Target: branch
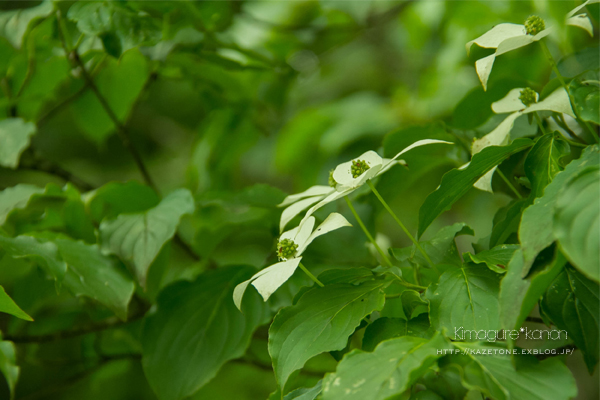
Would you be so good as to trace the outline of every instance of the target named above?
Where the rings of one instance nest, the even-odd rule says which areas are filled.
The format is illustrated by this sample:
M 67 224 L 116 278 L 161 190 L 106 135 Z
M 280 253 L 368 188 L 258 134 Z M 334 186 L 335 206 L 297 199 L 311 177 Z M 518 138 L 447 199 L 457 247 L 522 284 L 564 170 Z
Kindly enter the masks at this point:
M 114 328 L 125 325 L 132 322 L 143 318 L 146 312 L 147 308 L 143 308 L 131 316 L 125 322 L 114 317 L 109 318 L 101 322 L 93 324 L 83 327 L 71 330 L 61 331 L 49 334 L 37 335 L 3 335 L 3 340 L 11 341 L 18 344 L 44 343 L 53 342 L 76 337 L 92 333 Z
M 80 58 L 76 49 L 70 50 L 63 32 L 63 23 L 60 11 L 57 12 L 58 28 L 58 33 L 64 50 L 70 60 L 79 68 L 86 83 L 85 87 L 89 87 L 93 92 L 109 117 L 115 126 L 118 135 L 123 145 L 132 156 L 146 184 L 152 188 L 156 193 L 160 195 L 160 191 L 150 175 L 140 154 L 131 141 L 129 133 L 125 126 L 119 119 L 99 90 L 93 79 Z M 192 258 L 199 260 L 200 258 L 186 242 L 176 232 L 175 240 Z M 156 74 L 152 73 L 142 89 L 142 93 L 152 81 L 156 79 Z
M 70 50 L 65 38 L 62 28 L 62 21 L 60 12 L 57 12 L 58 26 L 58 33 L 64 50 L 71 62 L 80 69 L 82 75 L 88 87 L 92 90 L 105 111 L 115 126 L 118 135 L 123 145 L 132 156 L 143 177 L 144 181 L 158 193 L 160 193 L 149 173 L 139 153 L 130 140 L 129 135 L 125 127 L 119 119 L 99 90 L 92 77 L 87 70 L 84 63 L 82 62 L 76 49 Z

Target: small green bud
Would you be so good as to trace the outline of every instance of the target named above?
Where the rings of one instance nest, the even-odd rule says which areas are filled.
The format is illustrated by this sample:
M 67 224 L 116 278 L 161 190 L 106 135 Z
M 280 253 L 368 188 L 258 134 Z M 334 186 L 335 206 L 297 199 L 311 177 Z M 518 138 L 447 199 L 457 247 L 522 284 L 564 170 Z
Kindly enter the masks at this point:
M 328 183 L 330 187 L 335 188 L 337 184 L 337 183 L 333 177 L 334 170 L 331 170 L 329 174 L 329 176 Z
M 537 102 L 537 93 L 532 89 L 528 87 L 520 91 L 520 93 L 519 100 L 527 107 Z
M 283 239 L 278 242 L 277 249 L 277 255 L 280 260 L 286 260 L 295 257 L 298 247 L 298 246 L 293 240 L 289 239 Z
M 535 35 L 544 30 L 545 28 L 545 23 L 544 21 L 541 17 L 534 15 L 528 17 L 524 24 L 526 31 L 527 35 Z
M 370 166 L 363 160 L 356 160 L 352 161 L 351 171 L 353 178 L 357 178 L 370 168 Z

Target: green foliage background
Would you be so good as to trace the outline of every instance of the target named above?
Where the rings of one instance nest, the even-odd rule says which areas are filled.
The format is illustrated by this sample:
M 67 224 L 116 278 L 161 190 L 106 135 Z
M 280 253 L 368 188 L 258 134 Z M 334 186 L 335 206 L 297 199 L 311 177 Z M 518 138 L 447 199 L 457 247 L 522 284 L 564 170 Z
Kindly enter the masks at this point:
M 476 362 L 465 358 L 436 362 L 433 351 L 451 344 L 433 330 L 452 329 L 451 307 L 432 293 L 470 276 L 484 287 L 481 302 L 497 306 L 486 327 L 518 328 L 543 296 L 541 319 L 570 332 L 580 350 L 572 356 L 545 361 L 519 376 L 502 357 L 484 357 L 485 367 L 521 387 L 543 377 L 550 386 L 532 387 L 540 398 L 568 398 L 575 394 L 570 374 L 576 378 L 580 400 L 598 397 L 598 263 L 581 240 L 595 240 L 583 220 L 598 221 L 598 148 L 582 148 L 597 141 L 598 89 L 580 82 L 598 80 L 598 3 L 586 7 L 594 25 L 594 36 L 564 24 L 564 15 L 580 3 L 575 1 L 378 1 L 32 2 L 0 2 L 0 282 L 0 312 L 0 370 L 6 378 L 0 397 L 8 399 L 17 379 L 15 399 L 253 399 L 282 398 L 277 382 L 286 366 L 272 365 L 267 343 L 293 334 L 296 305 L 307 321 L 323 307 L 338 307 L 329 294 L 362 295 L 367 304 L 354 304 L 348 318 L 382 316 L 364 327 L 334 325 L 337 342 L 283 373 L 290 375 L 283 394 L 317 385 L 327 372 L 355 374 L 354 365 L 377 365 L 390 352 L 420 348 L 403 368 L 418 375 L 406 387 L 429 390 L 401 395 L 403 399 L 481 399 L 480 390 L 492 398 L 525 399 L 528 393 L 501 394 L 506 382 L 482 390 L 480 382 L 463 387 L 457 371 L 474 371 Z M 252 288 L 244 299 L 243 314 L 233 306 L 232 288 L 274 261 L 281 209 L 276 207 L 287 195 L 327 181 L 330 169 L 370 149 L 388 158 L 419 139 L 450 140 L 455 145 L 419 148 L 404 156 L 409 168 L 396 167 L 378 180 L 377 189 L 412 233 L 419 231 L 426 250 L 443 271 L 455 267 L 440 280 L 425 267 L 421 283 L 432 283 L 426 294 L 402 294 L 400 286 L 367 281 L 378 262 L 358 227 L 341 229 L 315 241 L 302 260 L 327 286 L 300 297 L 312 283 L 300 270 L 264 304 Z M 533 118 L 517 118 L 504 156 L 483 151 L 464 173 L 443 174 L 470 161 L 471 141 L 492 131 L 506 116 L 494 114 L 490 106 L 516 87 L 531 87 L 544 97 L 560 85 L 540 45 L 529 46 L 498 57 L 485 92 L 474 71 L 474 62 L 492 51 L 474 46 L 469 56 L 464 44 L 502 22 L 521 23 L 531 14 L 540 14 L 559 31 L 548 45 L 564 78 L 573 79 L 570 89 L 594 135 L 582 128 L 580 147 L 546 143 Z M 360 188 L 353 201 L 369 230 L 385 240 L 404 274 L 425 263 L 370 191 Z M 493 195 L 470 187 L 494 154 L 511 185 L 495 174 Z M 544 212 L 529 207 L 554 185 L 558 215 L 539 229 Z M 548 145 L 553 171 L 545 182 L 525 164 L 548 164 Z M 333 210 L 355 220 L 340 200 L 315 214 L 322 220 Z M 438 186 L 458 199 L 448 213 L 449 203 L 434 204 Z M 547 288 L 566 288 L 575 283 L 589 292 L 545 295 Z M 560 247 L 534 246 L 541 233 L 560 239 Z M 405 330 L 405 341 L 383 341 Z M 585 213 L 576 228 L 571 225 L 576 213 Z M 334 384 L 332 374 L 323 379 L 323 387 Z M 374 353 L 347 352 L 360 346 Z M 523 260 L 513 256 L 522 243 Z M 583 308 L 591 314 L 573 321 Z M 497 309 L 516 298 L 513 308 Z M 304 398 L 296 391 L 284 398 Z M 326 399 L 346 398 L 333 392 Z

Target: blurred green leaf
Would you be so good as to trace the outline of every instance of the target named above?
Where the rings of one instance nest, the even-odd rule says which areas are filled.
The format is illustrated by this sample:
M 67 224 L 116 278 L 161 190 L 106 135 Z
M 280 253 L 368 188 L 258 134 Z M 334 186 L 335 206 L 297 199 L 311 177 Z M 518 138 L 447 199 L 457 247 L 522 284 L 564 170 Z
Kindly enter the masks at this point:
M 61 260 L 58 254 L 58 250 L 56 245 L 50 242 L 43 243 L 31 236 L 19 236 L 11 238 L 0 235 L 0 249 L 11 257 L 18 258 L 26 258 L 35 262 L 43 268 L 48 275 L 55 279 L 57 288 L 61 285 L 67 271 L 67 266 L 65 262 Z
M 38 194 L 44 191 L 43 189 L 29 184 L 20 184 L 13 187 L 7 188 L 0 192 L 0 226 L 3 225 L 11 211 L 18 208 L 24 208 L 33 194 Z
M 201 275 L 196 282 L 178 282 L 168 287 L 159 295 L 157 311 L 147 318 L 142 332 L 143 354 L 142 362 L 146 376 L 150 384 L 160 400 L 180 400 L 192 395 L 213 378 L 227 361 L 243 356 L 254 330 L 268 318 L 268 309 L 261 299 L 254 293 L 246 297 L 241 313 L 235 306 L 232 299 L 233 289 L 237 284 L 251 276 L 254 269 L 247 267 L 227 267 Z
M 321 288 L 317 287 L 306 293 L 302 296 L 296 305 L 284 308 L 276 316 L 269 330 L 269 352 L 273 361 L 273 366 L 280 388 L 284 387 L 290 375 L 295 371 L 303 367 L 309 359 L 325 351 L 342 350 L 346 345 L 349 337 L 365 316 L 376 310 L 380 310 L 385 303 L 383 290 L 385 282 L 366 282 L 360 285 L 337 284 Z
M 0 285 L 0 312 L 8 313 L 17 317 L 21 319 L 29 321 L 33 321 L 33 319 L 19 307 L 9 295 L 5 292 L 4 288 Z
M 174 236 L 182 216 L 193 212 L 195 207 L 193 197 L 187 189 L 178 189 L 169 194 L 155 207 L 141 213 L 121 214 L 115 219 L 103 221 L 100 226 L 100 231 L 103 249 L 117 255 L 123 260 L 130 263 L 140 284 L 145 287 L 146 278 L 149 267 L 160 251 L 164 244 Z
M 31 122 L 26 122 L 20 118 L 8 118 L 0 121 L 0 142 L 3 144 L 0 148 L 0 166 L 14 169 L 18 166 L 21 153 L 29 147 L 31 136 L 35 134 L 37 130 L 35 125 Z
M 153 189 L 136 181 L 129 181 L 127 182 L 111 182 L 85 195 L 86 201 L 86 206 L 95 221 L 101 222 L 104 218 L 112 219 L 116 218 L 119 214 L 127 214 L 145 211 L 158 205 L 160 199 Z
M 9 341 L 0 341 L 0 370 L 5 378 L 10 391 L 11 400 L 14 399 L 15 391 L 15 387 L 20 374 L 20 369 L 16 363 L 16 349 L 14 344 Z
M 47 0 L 34 7 L 2 12 L 0 15 L 0 36 L 5 38 L 17 49 L 21 48 L 24 38 L 28 32 L 40 19 L 48 16 L 53 10 L 53 6 L 52 1 Z
M 128 50 L 118 61 L 113 59 L 107 60 L 106 64 L 94 78 L 94 83 L 120 122 L 124 123 L 147 80 L 149 72 L 148 60 L 137 50 Z M 115 125 L 92 90 L 83 93 L 71 104 L 71 108 L 75 122 L 88 137 L 98 144 L 103 144 L 106 139 L 115 129 Z

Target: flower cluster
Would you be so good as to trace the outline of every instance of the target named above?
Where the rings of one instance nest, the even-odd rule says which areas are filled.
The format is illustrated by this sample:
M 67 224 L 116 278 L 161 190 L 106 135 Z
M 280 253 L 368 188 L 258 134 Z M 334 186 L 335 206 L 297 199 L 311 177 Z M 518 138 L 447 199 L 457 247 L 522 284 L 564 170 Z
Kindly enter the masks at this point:
M 248 285 L 252 284 L 265 300 L 291 277 L 300 264 L 303 252 L 314 239 L 326 233 L 342 227 L 351 225 L 341 214 L 331 213 L 314 231 L 315 219 L 312 215 L 318 208 L 343 197 L 358 189 L 370 179 L 377 177 L 387 171 L 395 165 L 400 164 L 407 165 L 403 160 L 396 160 L 403 154 L 417 147 L 430 144 L 453 144 L 442 140 L 427 139 L 418 141 L 407 147 L 390 159 L 383 158 L 373 151 L 368 151 L 354 159 L 339 165 L 329 174 L 329 186 L 319 185 L 310 188 L 303 192 L 286 197 L 279 207 L 286 207 L 281 215 L 280 230 L 282 231 L 289 222 L 303 211 L 310 207 L 298 227 L 282 233 L 279 239 L 276 252 L 279 262 L 260 271 L 248 280 L 241 283 L 234 289 L 234 301 L 237 307 L 241 308 L 242 299 Z

